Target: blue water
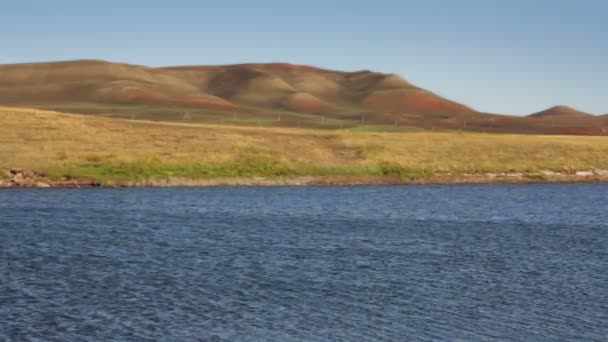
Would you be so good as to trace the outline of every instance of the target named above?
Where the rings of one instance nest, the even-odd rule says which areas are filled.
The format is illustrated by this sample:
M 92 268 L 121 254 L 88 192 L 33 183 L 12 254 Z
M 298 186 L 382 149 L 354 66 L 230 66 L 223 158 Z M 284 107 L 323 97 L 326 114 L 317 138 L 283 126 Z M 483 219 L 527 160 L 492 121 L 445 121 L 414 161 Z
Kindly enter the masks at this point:
M 608 332 L 608 185 L 527 185 L 505 186 L 462 186 L 155 189 L 2 190 L 0 196 L 0 341 L 191 341 L 432 341 L 436 340 L 491 341 L 607 341 Z

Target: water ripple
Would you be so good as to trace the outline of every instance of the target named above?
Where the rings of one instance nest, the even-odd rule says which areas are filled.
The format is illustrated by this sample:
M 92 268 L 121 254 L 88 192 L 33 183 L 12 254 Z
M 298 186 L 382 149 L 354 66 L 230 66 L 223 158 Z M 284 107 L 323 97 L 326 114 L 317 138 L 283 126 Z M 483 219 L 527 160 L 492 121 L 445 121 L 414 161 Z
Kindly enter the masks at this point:
M 526 186 L 455 186 L 282 188 L 17 190 L 0 191 L 0 341 L 97 341 L 101 340 L 220 341 L 435 341 L 440 340 L 469 341 L 604 340 L 608 333 L 608 222 L 606 187 L 600 185 L 534 185 Z

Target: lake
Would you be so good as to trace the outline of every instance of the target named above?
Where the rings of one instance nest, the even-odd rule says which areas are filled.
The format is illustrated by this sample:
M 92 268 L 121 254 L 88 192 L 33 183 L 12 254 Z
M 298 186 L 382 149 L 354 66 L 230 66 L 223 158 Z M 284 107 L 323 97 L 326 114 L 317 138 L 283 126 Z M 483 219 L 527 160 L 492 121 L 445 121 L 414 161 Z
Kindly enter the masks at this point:
M 0 190 L 0 341 L 99 341 L 103 340 L 164 341 L 401 341 L 409 340 L 518 341 L 559 340 L 604 341 L 608 334 L 608 185 L 463 185 L 457 186 L 329 187 L 78 189 Z

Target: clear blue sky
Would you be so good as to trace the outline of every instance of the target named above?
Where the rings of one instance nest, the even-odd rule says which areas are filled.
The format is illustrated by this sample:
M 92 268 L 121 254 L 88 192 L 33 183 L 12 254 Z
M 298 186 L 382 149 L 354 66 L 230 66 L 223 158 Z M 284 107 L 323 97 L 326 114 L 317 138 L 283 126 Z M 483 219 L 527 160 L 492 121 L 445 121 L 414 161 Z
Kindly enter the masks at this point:
M 244 1 L 230 0 L 152 1 L 0 0 L 0 63 L 85 59 L 98 59 L 154 66 L 282 61 L 345 70 L 368 69 L 399 74 L 415 84 L 480 110 L 499 113 L 527 114 L 561 103 L 597 114 L 608 113 L 608 0 L 371 0 Z

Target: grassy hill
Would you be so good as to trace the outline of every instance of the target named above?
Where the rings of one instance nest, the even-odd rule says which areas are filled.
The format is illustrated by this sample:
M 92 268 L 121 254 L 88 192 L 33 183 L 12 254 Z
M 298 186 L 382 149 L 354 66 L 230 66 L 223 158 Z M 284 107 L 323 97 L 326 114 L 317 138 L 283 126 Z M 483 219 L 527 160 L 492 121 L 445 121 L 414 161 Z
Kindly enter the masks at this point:
M 538 172 L 548 171 L 570 173 L 580 170 L 608 169 L 608 140 L 602 137 L 577 137 L 435 132 L 359 132 L 351 130 L 328 130 L 246 127 L 200 124 L 164 123 L 115 119 L 18 108 L 0 108 L 0 169 L 25 169 L 40 172 L 52 178 L 85 178 L 108 182 L 177 178 L 200 179 L 268 177 L 275 179 L 310 176 L 315 177 L 344 177 L 357 180 L 366 177 L 386 177 L 403 181 L 424 180 L 439 177 L 455 177 L 493 173 L 520 173 L 525 177 L 545 177 Z
M 415 86 L 398 75 L 366 71 L 346 72 L 280 63 L 215 66 L 193 66 L 158 68 L 91 60 L 66 62 L 0 65 L 0 104 L 114 117 L 158 121 L 204 123 L 227 123 L 247 126 L 324 128 L 329 129 L 356 127 L 375 130 L 408 130 L 415 128 L 434 130 L 463 130 L 483 132 L 598 135 L 608 123 L 596 116 L 553 115 L 554 110 L 545 115 L 538 114 L 528 118 L 483 113 Z

